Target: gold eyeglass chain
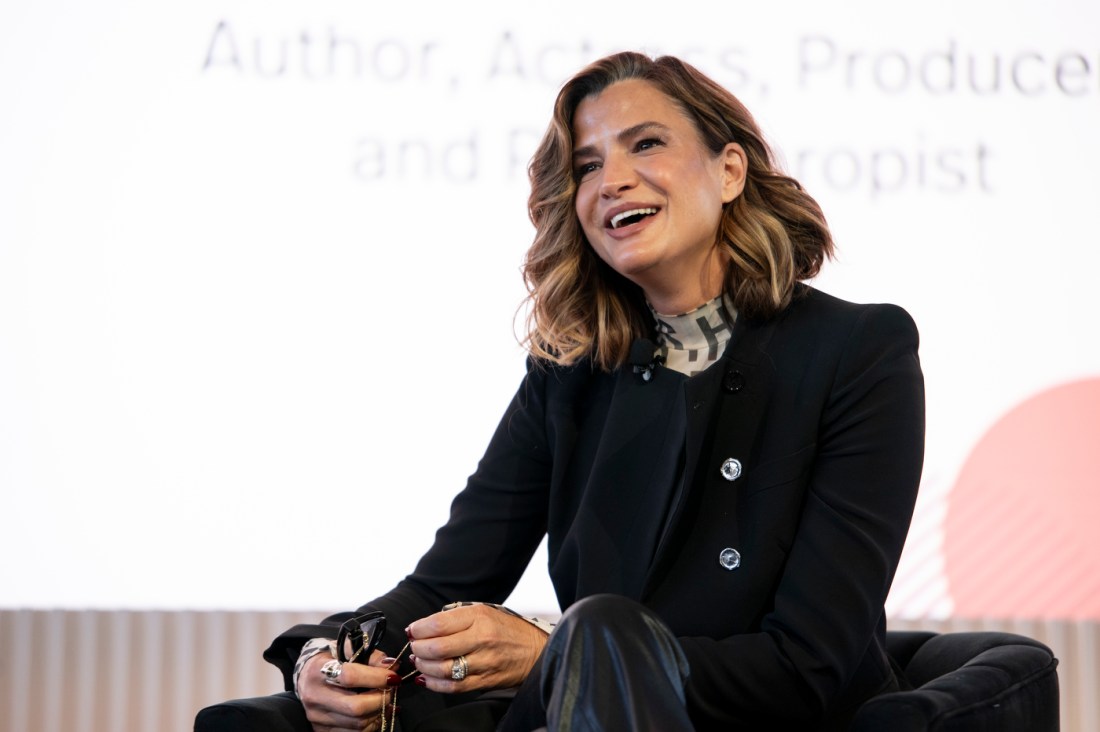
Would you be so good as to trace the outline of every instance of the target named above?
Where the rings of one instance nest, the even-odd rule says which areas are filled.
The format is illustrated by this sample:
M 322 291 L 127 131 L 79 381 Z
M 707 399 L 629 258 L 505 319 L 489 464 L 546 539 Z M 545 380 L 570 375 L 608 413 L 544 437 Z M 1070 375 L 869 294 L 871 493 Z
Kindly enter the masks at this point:
M 393 732 L 395 728 L 395 723 L 397 707 L 398 685 L 392 688 L 392 700 L 389 705 L 390 710 L 390 717 L 388 723 L 386 718 L 387 700 L 387 689 L 382 689 L 381 722 L 382 722 L 380 732 Z M 400 663 L 400 660 L 408 650 L 412 641 L 405 643 L 405 645 L 387 668 L 391 671 Z M 401 677 L 402 682 L 420 672 L 414 670 Z

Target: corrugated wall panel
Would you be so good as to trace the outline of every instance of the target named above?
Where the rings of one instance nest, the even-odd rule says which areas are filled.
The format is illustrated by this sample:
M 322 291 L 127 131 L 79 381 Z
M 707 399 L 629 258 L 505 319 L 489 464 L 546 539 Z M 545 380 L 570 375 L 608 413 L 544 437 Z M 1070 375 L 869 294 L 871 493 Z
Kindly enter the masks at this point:
M 136 732 L 140 731 L 189 732 L 197 709 L 224 699 L 262 695 L 282 690 L 280 674 L 259 657 L 269 640 L 289 626 L 301 622 L 314 622 L 325 613 L 253 612 L 74 611 L 0 610 L 0 732 Z

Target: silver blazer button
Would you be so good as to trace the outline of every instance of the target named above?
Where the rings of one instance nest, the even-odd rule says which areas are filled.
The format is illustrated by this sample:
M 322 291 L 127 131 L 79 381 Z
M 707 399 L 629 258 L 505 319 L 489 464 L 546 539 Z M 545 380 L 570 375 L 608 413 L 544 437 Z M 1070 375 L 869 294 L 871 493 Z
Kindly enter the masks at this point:
M 720 470 L 722 477 L 731 482 L 739 478 L 742 472 L 742 467 L 740 461 L 734 458 L 728 458 L 722 463 Z
M 736 549 L 730 548 L 724 548 L 719 555 L 719 562 L 724 569 L 729 570 L 735 570 L 740 566 L 741 560 L 741 555 Z

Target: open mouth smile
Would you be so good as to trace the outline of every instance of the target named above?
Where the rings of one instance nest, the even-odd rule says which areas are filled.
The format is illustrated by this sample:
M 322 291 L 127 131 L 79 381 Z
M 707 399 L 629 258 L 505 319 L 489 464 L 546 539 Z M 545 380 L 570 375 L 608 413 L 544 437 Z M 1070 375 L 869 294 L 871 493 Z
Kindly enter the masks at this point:
M 611 229 L 618 229 L 638 223 L 648 217 L 656 214 L 659 209 L 652 207 L 635 207 L 615 213 L 606 221 L 605 226 Z

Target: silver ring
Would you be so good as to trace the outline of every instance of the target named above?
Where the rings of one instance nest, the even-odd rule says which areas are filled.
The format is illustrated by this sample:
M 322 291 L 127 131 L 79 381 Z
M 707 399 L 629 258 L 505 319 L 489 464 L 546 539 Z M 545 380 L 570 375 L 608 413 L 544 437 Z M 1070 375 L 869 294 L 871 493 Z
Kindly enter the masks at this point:
M 464 655 L 462 655 L 452 660 L 451 679 L 455 681 L 460 681 L 466 678 L 469 669 L 467 661 Z
M 326 681 L 331 682 L 337 682 L 342 672 L 342 663 L 339 661 L 334 659 L 326 662 L 321 668 L 321 673 L 326 677 Z

